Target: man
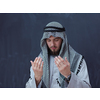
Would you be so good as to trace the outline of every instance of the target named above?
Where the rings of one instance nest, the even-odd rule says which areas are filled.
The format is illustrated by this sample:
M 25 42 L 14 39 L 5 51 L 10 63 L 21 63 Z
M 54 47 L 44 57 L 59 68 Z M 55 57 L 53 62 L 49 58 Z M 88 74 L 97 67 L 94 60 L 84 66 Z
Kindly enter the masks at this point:
M 86 63 L 82 55 L 78 54 L 68 43 L 66 34 L 65 33 L 65 29 L 60 23 L 56 22 L 49 22 L 44 29 L 44 33 L 43 36 L 41 40 L 41 46 L 42 52 L 38 55 L 40 56 L 36 57 L 34 61 L 30 61 L 32 66 L 31 65 L 30 72 L 31 73 L 30 76 L 29 80 L 26 84 L 26 87 L 29 88 L 65 88 L 87 88 L 91 87 L 90 85 L 88 73 Z

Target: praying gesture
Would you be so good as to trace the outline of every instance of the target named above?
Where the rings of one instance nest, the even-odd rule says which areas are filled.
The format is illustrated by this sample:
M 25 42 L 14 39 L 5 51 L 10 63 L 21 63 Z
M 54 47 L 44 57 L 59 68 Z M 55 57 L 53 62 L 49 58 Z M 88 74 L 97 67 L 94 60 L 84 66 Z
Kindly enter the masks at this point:
M 70 68 L 70 64 L 65 56 L 65 60 L 59 56 L 57 57 L 55 57 L 55 60 L 54 58 L 56 66 L 58 67 L 59 71 L 63 76 L 67 78 L 71 73 Z
M 39 83 L 40 83 L 42 75 L 43 75 L 43 62 L 41 57 L 36 57 L 33 63 L 33 61 L 29 61 L 31 62 L 32 68 L 34 72 L 35 76 L 36 83 L 37 87 Z

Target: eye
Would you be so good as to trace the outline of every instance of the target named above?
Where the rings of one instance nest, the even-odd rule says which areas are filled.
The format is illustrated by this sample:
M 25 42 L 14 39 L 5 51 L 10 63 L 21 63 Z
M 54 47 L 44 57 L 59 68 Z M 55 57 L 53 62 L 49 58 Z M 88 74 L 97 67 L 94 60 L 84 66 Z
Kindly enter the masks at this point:
M 47 42 L 50 42 L 52 40 L 48 39 L 47 38 Z
M 58 41 L 60 39 L 55 39 L 55 41 Z

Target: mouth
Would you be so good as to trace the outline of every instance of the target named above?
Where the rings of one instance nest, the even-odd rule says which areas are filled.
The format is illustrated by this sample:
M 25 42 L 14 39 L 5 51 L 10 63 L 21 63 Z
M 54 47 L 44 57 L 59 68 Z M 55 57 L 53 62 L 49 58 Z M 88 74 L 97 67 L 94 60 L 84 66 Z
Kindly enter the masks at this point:
M 51 47 L 51 49 L 55 50 L 57 48 L 55 47 Z
M 52 47 L 52 49 L 57 49 L 54 47 Z

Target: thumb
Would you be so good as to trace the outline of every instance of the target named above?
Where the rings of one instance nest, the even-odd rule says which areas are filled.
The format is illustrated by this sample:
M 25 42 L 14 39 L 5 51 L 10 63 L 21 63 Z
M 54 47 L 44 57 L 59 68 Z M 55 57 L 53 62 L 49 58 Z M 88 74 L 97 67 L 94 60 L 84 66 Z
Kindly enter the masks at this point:
M 31 67 L 33 65 L 33 61 L 31 60 L 30 59 Z

